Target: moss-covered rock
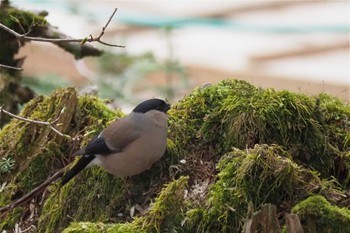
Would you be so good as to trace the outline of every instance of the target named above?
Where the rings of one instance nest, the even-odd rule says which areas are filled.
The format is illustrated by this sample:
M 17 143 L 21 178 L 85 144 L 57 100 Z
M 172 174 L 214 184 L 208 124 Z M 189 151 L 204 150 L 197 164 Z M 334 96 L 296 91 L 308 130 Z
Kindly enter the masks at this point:
M 330 199 L 338 200 L 343 197 L 343 193 L 335 181 L 324 180 L 320 179 L 319 174 L 304 168 L 291 160 L 291 155 L 278 146 L 256 145 L 253 149 L 243 150 L 236 149 L 222 157 L 218 164 L 219 172 L 217 181 L 210 188 L 205 205 L 188 211 L 189 223 L 190 232 L 196 232 L 195 229 L 201 229 L 201 232 L 240 232 L 244 224 L 246 214 L 249 202 L 253 203 L 255 209 L 259 209 L 264 203 L 270 203 L 279 207 L 279 212 L 286 212 L 290 211 L 290 207 L 303 198 L 313 194 L 321 194 Z
M 101 168 L 88 168 L 59 190 L 54 184 L 40 200 L 44 205 L 37 205 L 37 229 L 41 232 L 99 232 L 240 232 L 246 219 L 248 203 L 253 203 L 255 210 L 268 203 L 276 205 L 280 223 L 284 224 L 283 214 L 290 212 L 293 206 L 309 197 L 319 194 L 338 207 L 350 207 L 349 197 L 350 165 L 350 106 L 333 97 L 324 94 L 314 97 L 282 91 L 264 90 L 253 86 L 246 82 L 234 80 L 225 80 L 216 85 L 196 89 L 173 106 L 169 113 L 169 134 L 167 154 L 148 171 L 129 179 L 120 179 L 109 175 Z M 87 142 L 112 120 L 121 116 L 120 112 L 112 112 L 100 101 L 90 96 L 77 96 L 72 89 L 60 89 L 50 97 L 39 97 L 26 106 L 21 115 L 33 119 L 53 121 L 61 114 L 67 114 L 65 120 L 55 125 L 64 133 L 82 140 L 74 141 L 57 135 L 45 126 L 40 126 L 14 120 L 0 133 L 1 158 L 13 158 L 16 164 L 10 172 L 2 174 L 0 182 L 7 182 L 0 200 L 3 206 L 27 192 L 45 179 L 45 175 L 35 175 L 41 169 L 45 170 L 46 177 L 72 160 L 66 156 Z M 22 221 L 19 214 L 29 210 L 29 206 L 22 206 L 7 215 L 1 228 L 13 229 L 13 223 Z M 63 110 L 66 92 L 71 93 L 75 103 L 70 114 Z M 33 165 L 39 162 L 43 167 Z M 26 160 L 20 159 L 27 155 Z
M 184 218 L 182 209 L 186 206 L 184 201 L 185 195 L 185 191 L 189 177 L 180 177 L 179 179 L 167 184 L 165 188 L 163 188 L 159 195 L 144 214 L 143 216 L 135 219 L 131 223 L 107 224 L 83 222 L 73 222 L 69 227 L 64 230 L 64 233 L 83 232 L 104 232 L 117 233 L 128 232 L 132 233 L 143 232 L 178 232 L 181 227 L 181 222 Z
M 305 95 L 291 93 L 287 91 L 275 91 L 271 89 L 264 90 L 253 86 L 243 81 L 231 80 L 226 80 L 216 85 L 205 88 L 195 90 L 188 96 L 181 100 L 176 105 L 170 119 L 173 134 L 176 140 L 181 142 L 182 146 L 193 145 L 214 147 L 218 157 L 227 152 L 233 147 L 242 149 L 253 147 L 256 143 L 277 144 L 289 150 L 296 162 L 317 170 L 325 177 L 330 174 L 334 175 L 334 168 L 340 162 L 339 156 L 350 150 L 349 132 L 350 118 L 349 120 L 350 106 L 343 103 L 337 99 L 324 94 L 311 98 Z
M 329 233 L 345 233 L 350 232 L 350 210 L 347 208 L 340 208 L 334 205 L 331 205 L 324 197 L 319 195 L 315 195 L 304 200 L 299 203 L 293 207 L 292 211 L 298 215 L 301 219 L 302 224 L 306 233 L 310 232 Z
M 71 158 L 67 157 L 70 152 L 75 149 L 95 135 L 110 121 L 121 116 L 121 112 L 114 112 L 110 110 L 99 100 L 91 96 L 77 96 L 75 89 L 71 88 L 57 90 L 48 98 L 40 96 L 36 98 L 26 105 L 19 116 L 34 120 L 49 122 L 54 122 L 53 126 L 59 130 L 64 134 L 69 134 L 73 137 L 79 134 L 86 134 L 85 140 L 74 140 L 79 143 L 73 143 L 69 136 L 63 137 L 52 131 L 49 126 L 26 122 L 16 119 L 12 119 L 10 123 L 3 128 L 0 133 L 0 154 L 2 159 L 10 159 L 14 162 L 13 166 L 6 171 L 1 170 L 0 183 L 4 185 L 0 201 L 1 206 L 9 203 L 30 191 L 48 178 L 48 176 L 64 166 Z M 14 228 L 11 222 L 20 221 L 17 210 L 26 211 L 28 207 L 23 209 L 19 208 L 14 209 L 7 217 L 7 221 L 1 221 L 1 229 L 6 229 Z M 40 197 L 32 203 L 40 210 Z

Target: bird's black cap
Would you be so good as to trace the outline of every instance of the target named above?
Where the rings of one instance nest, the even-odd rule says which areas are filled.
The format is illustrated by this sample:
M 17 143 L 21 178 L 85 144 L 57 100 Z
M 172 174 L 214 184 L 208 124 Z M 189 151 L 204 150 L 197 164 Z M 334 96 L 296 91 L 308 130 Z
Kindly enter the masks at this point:
M 151 110 L 157 110 L 166 113 L 170 108 L 170 104 L 164 101 L 164 100 L 153 98 L 155 99 L 151 99 L 144 101 L 136 106 L 133 110 L 133 112 L 140 113 L 145 113 Z

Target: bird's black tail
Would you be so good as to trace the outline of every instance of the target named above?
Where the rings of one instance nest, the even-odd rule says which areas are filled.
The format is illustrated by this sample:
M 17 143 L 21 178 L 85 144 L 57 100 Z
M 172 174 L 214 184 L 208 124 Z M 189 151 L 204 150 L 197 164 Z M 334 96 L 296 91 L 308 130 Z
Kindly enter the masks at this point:
M 86 167 L 95 157 L 94 155 L 83 155 L 77 163 L 75 164 L 73 168 L 72 168 L 62 177 L 61 182 L 61 187 L 65 185 L 68 182 L 76 175 Z

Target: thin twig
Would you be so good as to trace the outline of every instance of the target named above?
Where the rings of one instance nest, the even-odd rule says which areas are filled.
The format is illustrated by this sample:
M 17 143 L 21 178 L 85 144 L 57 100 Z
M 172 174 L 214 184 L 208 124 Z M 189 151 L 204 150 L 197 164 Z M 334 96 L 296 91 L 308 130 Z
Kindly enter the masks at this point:
M 57 129 L 54 127 L 52 122 L 48 122 L 36 120 L 34 120 L 22 117 L 14 114 L 4 109 L 3 106 L 0 106 L 0 114 L 3 113 L 4 113 L 10 116 L 19 120 L 32 123 L 49 126 L 53 131 L 63 137 L 68 138 L 72 140 L 77 140 L 74 138 L 70 138 L 72 137 L 68 135 L 61 132 Z M 57 120 L 53 121 L 56 122 Z M 61 113 L 59 116 L 60 117 Z M 62 111 L 61 112 L 62 114 Z
M 23 71 L 23 68 L 22 68 L 11 66 L 0 64 L 0 68 L 14 69 L 15 70 Z
M 45 181 L 30 192 L 27 194 L 23 196 L 14 202 L 6 206 L 0 208 L 0 213 L 4 213 L 10 211 L 19 206 L 25 203 L 33 198 L 37 195 L 48 186 L 54 182 L 59 178 L 63 176 L 65 168 L 62 168 L 53 175 L 46 180 Z
M 47 38 L 26 36 L 29 33 L 20 34 L 4 25 L 4 24 L 0 23 L 0 28 L 1 28 L 16 37 L 17 39 L 22 40 L 26 40 L 44 42 L 58 43 L 61 42 L 76 42 L 84 44 L 84 43 L 89 42 L 89 43 L 93 42 L 97 42 L 101 44 L 113 47 L 118 47 L 125 48 L 125 46 L 119 45 L 111 44 L 101 41 L 101 39 L 104 34 L 105 30 L 111 21 L 117 10 L 117 8 L 115 8 L 112 14 L 108 20 L 106 24 L 102 29 L 100 33 L 97 37 L 94 37 L 90 36 L 90 38 L 74 39 Z

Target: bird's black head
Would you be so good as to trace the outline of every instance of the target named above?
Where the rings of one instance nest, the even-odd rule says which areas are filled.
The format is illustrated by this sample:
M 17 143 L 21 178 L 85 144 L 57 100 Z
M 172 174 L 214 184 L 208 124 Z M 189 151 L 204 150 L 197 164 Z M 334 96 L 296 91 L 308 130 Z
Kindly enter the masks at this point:
M 133 110 L 133 112 L 140 113 L 145 113 L 151 110 L 157 110 L 166 113 L 170 108 L 170 104 L 164 101 L 164 100 L 153 98 L 155 99 L 150 99 L 142 102 L 136 106 Z

